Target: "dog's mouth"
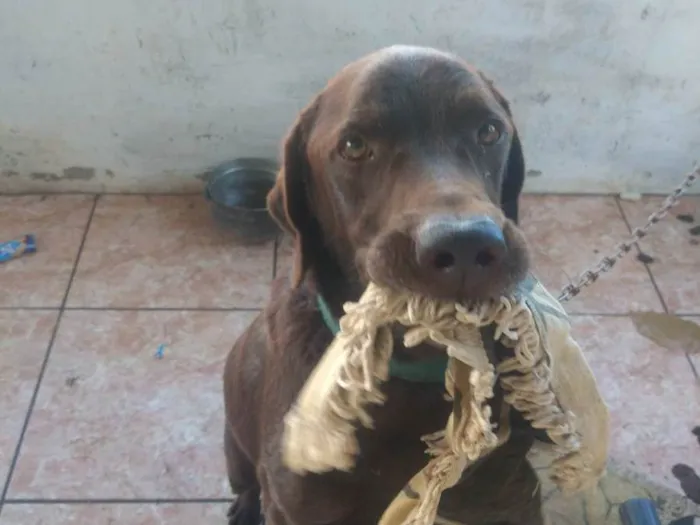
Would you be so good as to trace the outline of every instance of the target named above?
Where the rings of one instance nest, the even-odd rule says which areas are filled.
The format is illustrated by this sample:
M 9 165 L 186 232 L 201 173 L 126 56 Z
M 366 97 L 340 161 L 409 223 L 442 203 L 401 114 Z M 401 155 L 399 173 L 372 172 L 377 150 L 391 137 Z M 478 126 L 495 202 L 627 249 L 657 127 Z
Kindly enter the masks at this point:
M 524 236 L 514 223 L 506 220 L 501 227 L 488 218 L 477 217 L 457 221 L 436 219 L 425 221 L 418 227 L 407 231 L 396 229 L 377 236 L 366 251 L 365 268 L 369 280 L 395 290 L 411 292 L 435 299 L 467 303 L 494 300 L 511 293 L 526 276 L 529 269 L 529 253 Z

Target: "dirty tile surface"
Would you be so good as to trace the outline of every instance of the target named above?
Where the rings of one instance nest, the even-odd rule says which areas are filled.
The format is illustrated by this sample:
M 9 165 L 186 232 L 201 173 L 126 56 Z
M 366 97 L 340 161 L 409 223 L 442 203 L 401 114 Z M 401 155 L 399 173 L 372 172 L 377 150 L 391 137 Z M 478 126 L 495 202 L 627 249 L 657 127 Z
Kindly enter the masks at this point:
M 99 200 L 68 300 L 70 307 L 163 307 L 208 308 L 212 307 L 243 308 L 260 307 L 266 298 L 272 275 L 273 243 L 255 247 L 236 247 L 230 233 L 217 230 L 211 220 L 207 204 L 200 196 L 105 196 Z
M 0 384 L 2 388 L 0 392 L 0 456 L 0 479 L 5 479 L 17 445 L 33 393 L 35 389 L 41 368 L 57 318 L 57 312 L 42 312 L 23 310 L 0 311 Z
M 692 363 L 696 374 L 700 375 L 700 339 L 694 347 L 688 350 L 688 358 Z M 700 325 L 700 316 L 688 316 L 683 318 L 688 320 Z
M 91 196 L 0 196 L 0 243 L 20 238 L 26 234 L 35 234 L 38 252 L 25 255 L 6 264 L 0 263 L 0 307 L 59 307 L 63 300 L 95 198 Z
M 619 465 L 615 460 L 611 460 L 607 471 L 595 486 L 586 491 L 573 495 L 566 495 L 557 489 L 548 476 L 547 467 L 551 459 L 531 452 L 530 461 L 535 467 L 540 479 L 545 512 L 552 525 L 622 525 L 620 505 L 631 499 L 642 498 L 654 501 L 661 523 L 668 523 L 675 519 L 698 512 L 698 506 L 673 490 L 657 484 Z
M 613 197 L 526 196 L 522 202 L 521 225 L 528 238 L 533 258 L 533 270 L 552 292 L 558 293 L 562 287 L 575 280 L 582 273 L 598 263 L 601 257 L 614 253 L 616 245 L 629 237 L 629 231 L 616 201 Z M 618 314 L 633 311 L 661 311 L 662 307 L 644 263 L 637 260 L 636 250 L 618 263 L 614 271 L 600 277 L 596 286 L 583 293 L 567 306 L 569 312 Z
M 64 314 L 9 491 L 10 497 L 67 498 L 211 498 L 226 495 L 225 472 L 220 443 L 223 433 L 223 401 L 220 380 L 226 356 L 233 342 L 255 315 L 249 312 L 207 312 L 69 311 Z M 160 359 L 155 355 L 161 343 L 165 345 Z
M 700 197 L 684 197 L 664 221 L 660 222 L 648 236 L 640 242 L 641 248 L 651 259 L 649 267 L 662 296 L 670 311 L 689 314 L 700 314 L 700 239 Z M 658 209 L 663 202 L 663 197 L 649 197 L 637 202 L 622 202 L 623 209 L 633 224 L 643 224 L 649 215 Z
M 700 471 L 700 445 L 691 430 L 700 425 L 700 385 L 691 368 L 685 353 L 660 347 L 638 334 L 631 320 L 621 317 L 582 316 L 574 318 L 574 335 L 581 344 L 611 411 L 613 439 L 611 453 L 615 459 L 667 486 L 676 486 L 677 481 L 672 474 L 673 465 L 688 462 L 692 468 Z
M 227 353 L 238 336 L 266 300 L 275 262 L 277 275 L 289 274 L 292 252 L 289 239 L 256 247 L 239 246 L 230 234 L 216 229 L 200 196 L 100 196 L 91 218 L 94 196 L 55 196 L 51 197 L 0 197 L 0 232 L 4 239 L 35 232 L 41 253 L 0 265 L 0 289 L 13 291 L 0 297 L 0 411 L 0 477 L 9 486 L 0 511 L 0 525 L 125 523 L 136 525 L 194 523 L 223 525 L 229 496 L 223 459 L 221 374 Z M 653 260 L 643 263 L 632 253 L 609 274 L 568 304 L 576 336 L 585 351 L 612 412 L 611 472 L 589 496 L 565 499 L 542 479 L 552 523 L 619 524 L 618 506 L 626 497 L 650 495 L 662 505 L 665 518 L 677 517 L 690 508 L 672 468 L 680 463 L 700 473 L 700 444 L 691 430 L 700 425 L 700 383 L 691 362 L 700 368 L 700 356 L 662 349 L 639 335 L 627 314 L 632 311 L 670 309 L 700 321 L 700 290 L 694 289 L 700 259 L 693 232 L 699 200 L 693 197 L 673 214 L 693 216 L 665 220 L 641 244 L 641 250 Z M 629 235 L 628 225 L 640 225 L 659 199 L 620 203 L 613 197 L 525 196 L 521 221 L 534 251 L 535 271 L 554 293 Z M 31 400 L 47 350 L 49 357 L 34 406 Z M 21 439 L 22 425 L 29 415 L 29 426 Z M 52 345 L 51 337 L 56 321 L 59 329 Z M 13 468 L 12 458 L 19 446 L 19 456 Z
M 227 508 L 225 504 L 205 504 L 193 503 L 191 504 L 114 504 L 110 505 L 98 504 L 48 505 L 6 505 L 0 516 L 0 525 L 115 525 L 119 524 L 130 525 L 219 525 L 227 523 L 225 518 Z

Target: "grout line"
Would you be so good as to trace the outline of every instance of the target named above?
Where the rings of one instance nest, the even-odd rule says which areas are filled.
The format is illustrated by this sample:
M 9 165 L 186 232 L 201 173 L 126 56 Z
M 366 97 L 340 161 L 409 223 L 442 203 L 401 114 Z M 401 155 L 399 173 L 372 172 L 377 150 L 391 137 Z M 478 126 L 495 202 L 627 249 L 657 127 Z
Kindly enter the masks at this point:
M 58 498 L 54 499 L 38 498 L 34 499 L 30 498 L 12 498 L 5 501 L 5 505 L 58 505 L 113 504 L 117 505 L 126 504 L 207 504 L 230 503 L 234 500 L 231 498 L 138 498 L 130 499 L 120 498 L 68 499 Z
M 694 376 L 695 376 L 696 380 L 700 381 L 700 371 L 696 368 L 695 364 L 692 359 L 689 352 L 686 352 L 686 357 L 689 363 Z
M 664 313 L 670 314 L 670 312 L 666 302 L 663 297 L 661 291 L 648 263 L 643 263 L 662 306 Z M 630 233 L 632 233 L 633 229 L 625 212 L 619 197 L 616 197 L 617 206 Z M 692 373 L 696 380 L 700 380 L 700 376 L 699 372 L 696 368 L 694 363 L 690 356 L 689 352 L 685 351 L 685 355 Z M 638 241 L 635 245 L 639 253 L 643 252 Z M 674 315 L 679 316 L 683 314 L 674 313 Z
M 47 369 L 49 360 L 59 329 L 65 307 L 69 294 L 86 241 L 95 211 L 99 200 L 99 196 L 94 196 L 93 203 L 78 250 L 57 317 L 56 321 L 49 340 L 43 361 L 41 365 L 32 396 L 30 400 L 16 447 L 12 457 L 5 482 L 0 499 L 0 505 L 4 504 L 19 457 L 24 438 L 27 431 L 32 413 L 37 400 L 42 381 Z
M 595 193 L 573 192 L 560 193 L 556 192 L 525 191 L 523 191 L 520 196 L 526 197 L 530 196 L 541 197 L 559 197 L 582 198 L 596 198 L 609 197 L 616 198 L 619 193 Z M 642 196 L 653 196 L 660 195 L 662 194 L 645 194 Z
M 263 310 L 263 307 L 91 307 L 87 306 L 73 307 L 67 306 L 62 309 L 59 307 L 15 307 L 1 306 L 0 311 L 43 311 L 47 312 L 56 311 L 75 311 L 80 312 L 84 311 L 117 312 L 221 312 L 259 312 Z M 584 316 L 589 317 L 627 317 L 633 313 L 638 312 L 589 312 L 584 311 L 580 312 L 567 312 L 568 317 L 580 317 Z M 674 314 L 680 317 L 694 317 L 700 319 L 700 313 L 680 313 Z
M 62 311 L 122 311 L 169 312 L 173 311 L 192 312 L 258 312 L 262 310 L 262 307 L 166 307 L 136 307 L 86 306 L 45 307 L 10 306 L 0 306 L 0 311 L 39 311 L 43 312 Z
M 630 317 L 632 314 L 639 313 L 639 311 L 629 311 L 627 312 L 609 312 L 605 313 L 585 312 L 567 312 L 567 317 L 591 317 L 614 318 L 623 318 Z M 652 312 L 655 310 L 642 310 L 642 312 Z
M 665 313 L 669 313 L 669 310 L 660 290 L 660 289 L 648 263 L 642 263 L 644 266 L 649 277 L 653 287 Z M 619 197 L 615 197 L 616 204 L 624 222 L 630 234 L 634 231 L 625 212 Z M 644 253 L 638 242 L 635 242 L 635 246 L 637 250 L 637 254 Z
M 260 307 L 81 307 L 74 307 L 71 306 L 62 308 L 65 311 L 105 311 L 130 312 L 134 311 L 155 312 L 244 312 L 258 312 L 263 309 Z
M 103 196 L 143 196 L 147 197 L 151 196 L 155 197 L 182 196 L 202 196 L 202 191 L 182 192 L 99 192 L 77 191 L 55 192 L 50 193 L 42 192 L 30 192 L 8 193 L 0 192 L 0 197 L 16 197 L 39 196 L 53 197 L 54 196 L 92 196 L 96 197 Z
M 103 196 L 201 196 L 203 190 L 171 191 L 137 191 L 133 192 L 125 191 L 79 191 L 81 190 L 51 192 L 30 190 L 22 192 L 0 192 L 0 197 L 44 196 L 69 196 L 74 195 Z M 526 188 L 521 195 L 526 196 L 554 196 L 584 198 L 613 197 L 617 198 L 620 193 L 600 192 L 591 193 L 587 192 L 558 192 L 528 191 Z M 664 192 L 655 193 L 642 193 L 642 197 L 664 197 L 668 194 Z M 695 193 L 690 193 L 686 195 L 693 198 L 699 195 Z
M 0 306 L 0 311 L 60 311 L 60 306 L 50 307 L 23 306 Z

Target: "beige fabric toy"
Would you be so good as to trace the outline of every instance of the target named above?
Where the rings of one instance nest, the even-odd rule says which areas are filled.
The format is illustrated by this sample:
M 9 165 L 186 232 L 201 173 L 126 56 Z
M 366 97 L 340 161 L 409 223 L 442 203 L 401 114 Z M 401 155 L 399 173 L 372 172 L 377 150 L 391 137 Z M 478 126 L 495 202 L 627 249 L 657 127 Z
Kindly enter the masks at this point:
M 345 315 L 339 320 L 341 329 L 301 391 L 294 408 L 286 415 L 282 458 L 290 469 L 298 473 L 353 469 L 358 448 L 354 430 L 358 423 L 371 428 L 372 422 L 366 407 L 385 401 L 379 385 L 388 379 L 393 343 L 390 325 L 397 322 L 408 328 L 403 341 L 408 348 L 429 340 L 445 348 L 449 357 L 444 386 L 455 405 L 443 431 L 424 437 L 431 459 L 386 509 L 379 525 L 430 525 L 435 521 L 441 492 L 456 484 L 465 468 L 507 440 L 509 433 L 507 418 L 493 426 L 488 401 L 493 395 L 493 384 L 498 379 L 505 393 L 504 403 L 520 411 L 533 427 L 547 431 L 556 457 L 550 467 L 552 480 L 565 491 L 577 491 L 595 483 L 604 471 L 608 452 L 609 415 L 585 358 L 570 334 L 569 320 L 561 306 L 535 278 L 528 278 L 513 297 L 480 305 L 462 305 L 386 290 L 371 283 L 358 302 L 344 305 Z M 485 351 L 481 327 L 495 326 L 495 338 L 513 351 L 513 355 L 493 367 Z

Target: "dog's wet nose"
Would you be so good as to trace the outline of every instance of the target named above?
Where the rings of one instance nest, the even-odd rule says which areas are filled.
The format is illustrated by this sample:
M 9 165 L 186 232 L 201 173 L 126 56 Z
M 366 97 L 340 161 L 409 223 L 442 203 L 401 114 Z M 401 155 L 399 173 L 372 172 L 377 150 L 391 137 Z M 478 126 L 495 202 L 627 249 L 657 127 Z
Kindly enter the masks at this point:
M 453 288 L 455 294 L 479 285 L 480 281 L 493 277 L 501 270 L 508 251 L 503 231 L 493 220 L 487 217 L 474 217 L 466 219 L 441 218 L 429 218 L 416 231 L 416 253 L 418 265 L 426 277 Z

